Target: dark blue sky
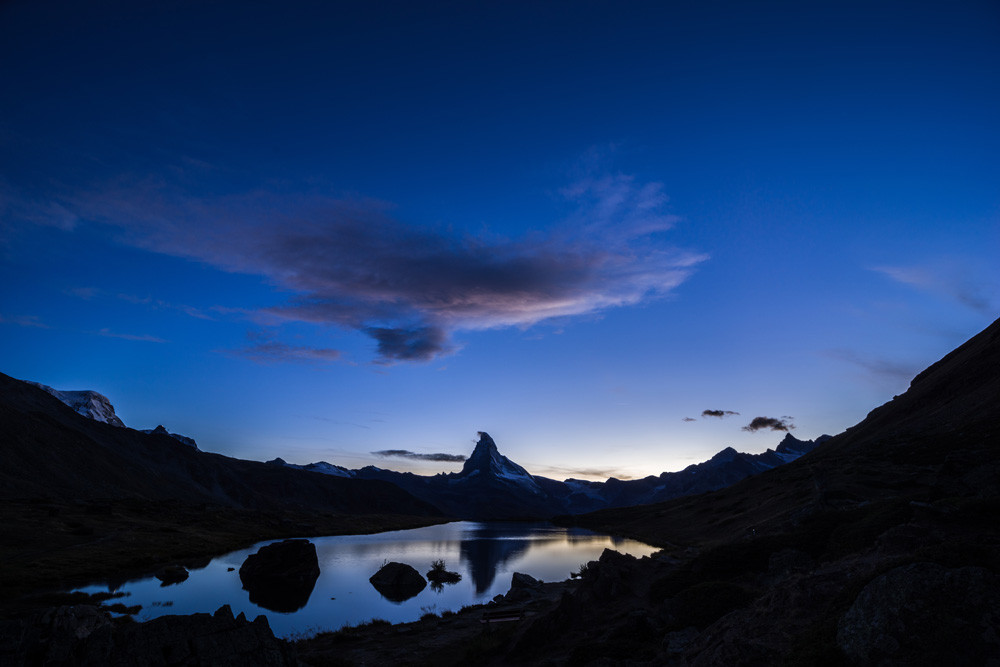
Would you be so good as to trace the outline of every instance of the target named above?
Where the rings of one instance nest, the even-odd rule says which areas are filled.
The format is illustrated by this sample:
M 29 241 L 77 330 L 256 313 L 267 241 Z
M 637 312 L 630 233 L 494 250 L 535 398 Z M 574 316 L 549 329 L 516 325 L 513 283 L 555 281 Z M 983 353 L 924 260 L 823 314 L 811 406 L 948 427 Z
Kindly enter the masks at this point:
M 504 452 L 533 472 L 555 476 L 639 475 L 680 468 L 728 445 L 759 452 L 783 434 L 741 430 L 754 416 L 789 418 L 799 438 L 840 431 L 905 387 L 913 374 L 997 318 L 1000 303 L 1000 7 L 994 2 L 568 3 L 34 2 L 0 4 L 0 371 L 66 389 L 94 388 L 108 395 L 130 427 L 165 426 L 197 438 L 204 449 L 251 458 L 440 470 L 442 465 L 377 459 L 370 451 L 467 452 L 476 430 L 489 430 Z M 706 408 L 741 414 L 702 418 Z

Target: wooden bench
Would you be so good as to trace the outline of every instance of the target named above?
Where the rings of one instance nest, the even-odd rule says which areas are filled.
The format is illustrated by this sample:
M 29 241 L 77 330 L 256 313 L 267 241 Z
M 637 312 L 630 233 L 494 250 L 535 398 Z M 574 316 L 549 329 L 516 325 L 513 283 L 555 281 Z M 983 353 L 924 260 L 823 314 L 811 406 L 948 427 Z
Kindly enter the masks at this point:
M 519 621 L 524 618 L 524 613 L 523 609 L 510 609 L 508 610 L 486 611 L 482 614 L 481 623 L 489 625 L 490 624 L 500 622 Z

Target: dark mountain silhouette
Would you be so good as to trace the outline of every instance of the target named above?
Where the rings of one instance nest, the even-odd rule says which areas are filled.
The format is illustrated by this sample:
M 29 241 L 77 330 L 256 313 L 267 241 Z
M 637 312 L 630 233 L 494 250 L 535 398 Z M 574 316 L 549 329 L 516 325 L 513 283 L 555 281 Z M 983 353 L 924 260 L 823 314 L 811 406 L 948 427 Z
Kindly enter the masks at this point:
M 479 442 L 459 473 L 423 476 L 368 467 L 355 471 L 356 478 L 381 480 L 391 482 L 420 498 L 440 508 L 447 514 L 461 518 L 483 520 L 549 517 L 559 513 L 560 504 L 542 489 L 537 480 L 521 467 L 500 454 L 492 438 L 486 432 L 479 432 Z
M 566 658 L 637 660 L 686 665 L 743 664 L 986 664 L 1000 660 L 996 610 L 1000 604 L 1000 359 L 1000 320 L 914 378 L 907 392 L 869 413 L 866 419 L 797 460 L 714 492 L 640 507 L 613 509 L 566 519 L 578 525 L 635 536 L 667 548 L 661 557 L 641 561 L 608 554 L 587 568 L 581 588 L 526 630 L 514 654 L 535 663 Z M 570 650 L 551 647 L 552 635 Z
M 719 489 L 796 459 L 830 437 L 824 434 L 815 440 L 801 441 L 788 433 L 776 449 L 759 454 L 742 453 L 729 446 L 707 461 L 689 466 L 681 471 L 664 473 L 636 480 L 619 480 L 612 477 L 604 483 L 570 479 L 563 482 L 536 477 L 544 490 L 559 500 L 566 513 L 575 514 L 593 511 L 597 509 L 643 505 Z
M 297 467 L 333 475 L 389 481 L 454 516 L 472 520 L 546 518 L 558 515 L 582 513 L 602 508 L 638 505 L 714 490 L 795 459 L 830 437 L 822 436 L 814 441 L 801 441 L 788 434 L 776 449 L 759 454 L 740 453 L 729 447 L 708 461 L 690 466 L 679 472 L 667 472 L 637 480 L 620 480 L 613 478 L 603 482 L 570 479 L 559 481 L 532 474 L 500 453 L 493 439 L 486 432 L 479 432 L 479 442 L 459 473 L 425 476 L 368 467 L 353 471 L 322 462 Z
M 132 498 L 157 500 L 168 499 L 254 509 L 298 508 L 313 511 L 439 515 L 439 511 L 389 483 L 370 480 L 347 479 L 202 452 L 164 432 L 146 433 L 84 417 L 42 389 L 0 373 L 0 498 L 38 498 L 62 500 Z
M 1000 320 L 916 376 L 905 393 L 871 411 L 862 422 L 827 440 L 808 455 L 772 471 L 745 480 L 715 494 L 686 498 L 661 504 L 595 513 L 583 519 L 586 523 L 615 525 L 618 530 L 660 539 L 724 539 L 751 529 L 788 524 L 803 512 L 825 507 L 845 507 L 882 498 L 919 497 L 934 499 L 950 494 L 996 493 L 1000 475 L 992 475 L 1000 448 Z M 725 528 L 713 527 L 718 505 L 739 508 Z

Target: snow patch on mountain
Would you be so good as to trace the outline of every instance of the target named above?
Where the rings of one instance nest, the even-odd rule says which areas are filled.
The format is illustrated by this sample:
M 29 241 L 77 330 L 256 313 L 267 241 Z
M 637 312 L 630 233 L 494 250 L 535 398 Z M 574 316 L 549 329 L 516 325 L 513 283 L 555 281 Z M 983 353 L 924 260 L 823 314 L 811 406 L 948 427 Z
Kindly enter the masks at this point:
M 121 419 L 116 416 L 114 408 L 109 399 L 96 391 L 88 390 L 75 390 L 69 391 L 57 390 L 49 386 L 35 382 L 27 381 L 32 385 L 45 391 L 59 400 L 81 415 L 97 421 L 120 427 L 125 426 Z
M 296 467 L 311 471 L 338 477 L 351 478 L 355 476 L 354 471 L 345 468 L 325 461 L 320 461 Z

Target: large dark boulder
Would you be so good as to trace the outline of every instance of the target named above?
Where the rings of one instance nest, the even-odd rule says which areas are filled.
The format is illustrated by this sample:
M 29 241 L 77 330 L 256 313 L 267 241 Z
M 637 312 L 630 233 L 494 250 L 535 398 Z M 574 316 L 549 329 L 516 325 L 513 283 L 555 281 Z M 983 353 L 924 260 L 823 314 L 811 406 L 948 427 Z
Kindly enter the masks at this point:
M 250 601 L 269 610 L 285 613 L 296 611 L 307 604 L 320 572 L 315 545 L 304 539 L 293 539 L 271 544 L 260 548 L 256 554 L 249 555 L 240 568 L 239 575 L 244 589 L 248 591 Z
M 1000 636 L 998 630 L 1000 613 L 1000 578 L 984 568 L 974 567 L 948 568 L 932 563 L 916 563 L 894 569 L 876 578 L 863 589 L 839 623 L 836 643 L 852 663 L 887 665 L 935 664 L 978 665 L 1000 660 Z
M 172 565 L 161 568 L 155 572 L 155 577 L 161 581 L 161 586 L 167 586 L 180 583 L 188 579 L 189 575 L 188 570 L 182 566 L 178 565 Z
M 426 581 L 415 568 L 406 564 L 395 562 L 390 562 L 384 566 L 368 580 L 382 596 L 394 602 L 402 602 L 415 596 L 423 590 L 426 585 Z

